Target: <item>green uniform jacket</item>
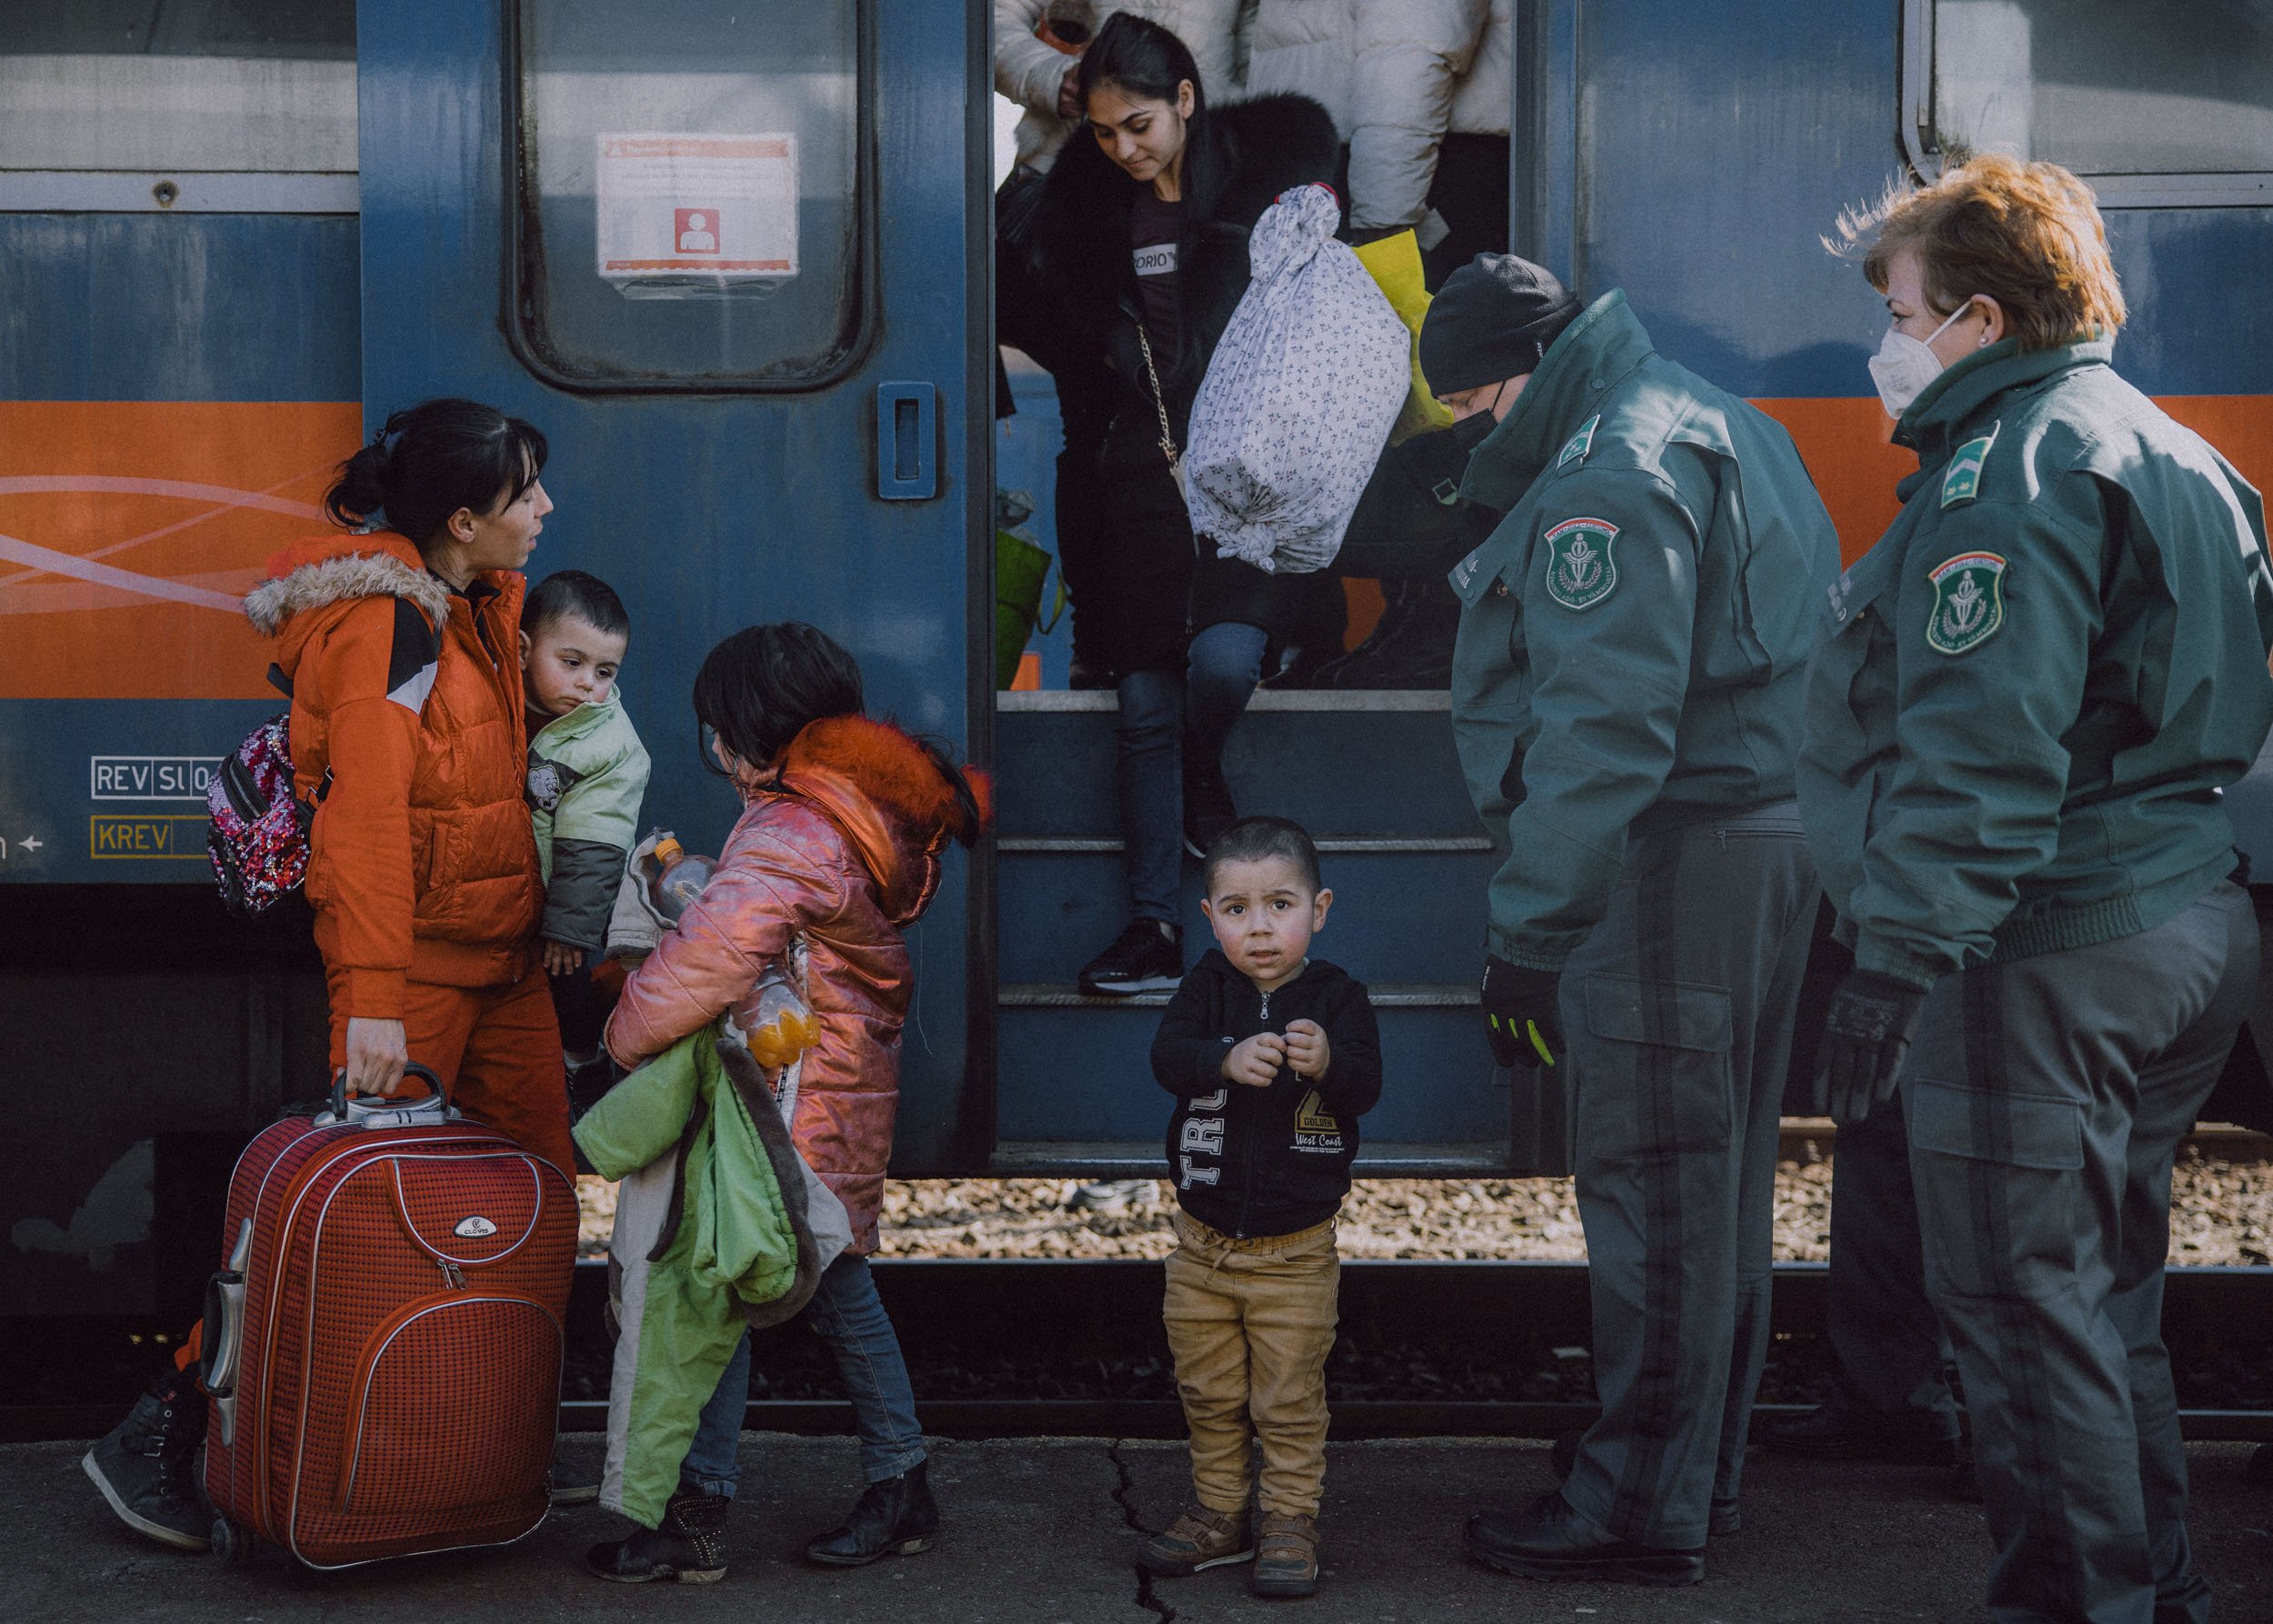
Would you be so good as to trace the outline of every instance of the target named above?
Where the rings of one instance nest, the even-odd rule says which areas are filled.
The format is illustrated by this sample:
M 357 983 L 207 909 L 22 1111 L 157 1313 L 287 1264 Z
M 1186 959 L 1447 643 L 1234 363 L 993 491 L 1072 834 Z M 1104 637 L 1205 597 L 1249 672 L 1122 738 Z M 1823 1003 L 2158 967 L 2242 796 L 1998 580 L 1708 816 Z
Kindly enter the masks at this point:
M 1946 370 L 1903 415 L 1894 437 L 1919 453 L 1920 467 L 1897 487 L 1906 505 L 1891 528 L 1831 589 L 1807 687 L 1807 737 L 1798 785 L 1812 849 L 1860 966 L 1922 985 L 1970 964 L 2082 947 L 2148 929 L 2171 917 L 2235 867 L 2220 791 L 2249 767 L 2273 721 L 2273 582 L 2266 573 L 2262 503 L 2228 464 L 2111 370 L 2109 341 L 2023 352 L 2008 338 Z
M 606 926 L 630 850 L 636 843 L 637 819 L 649 774 L 649 758 L 621 705 L 620 688 L 612 688 L 605 703 L 582 705 L 534 734 L 528 747 L 527 795 L 547 894 L 540 937 L 596 951 L 604 947 Z
M 746 1328 L 782 1323 L 808 1303 L 822 1273 L 852 1239 L 849 1220 L 836 1198 L 801 1163 L 766 1076 L 740 1045 L 721 1039 L 716 1027 L 690 1035 L 631 1073 L 576 1124 L 576 1140 L 602 1177 L 621 1179 L 611 1251 L 611 1298 L 618 1330 L 613 1362 L 603 1503 L 652 1529 L 659 1524 L 703 1409 Z
M 1517 965 L 1555 970 L 1602 917 L 1623 866 L 1627 837 L 1789 797 L 1800 736 L 1806 657 L 1821 592 L 1838 569 L 1837 534 L 1787 432 L 1766 415 L 1658 356 L 1619 291 L 1598 299 L 1551 346 L 1507 417 L 1477 446 L 1461 489 L 1463 498 L 1511 512 L 1449 577 L 1464 604 L 1452 677 L 1454 728 L 1473 804 L 1509 850 L 1490 890 L 1488 949 Z

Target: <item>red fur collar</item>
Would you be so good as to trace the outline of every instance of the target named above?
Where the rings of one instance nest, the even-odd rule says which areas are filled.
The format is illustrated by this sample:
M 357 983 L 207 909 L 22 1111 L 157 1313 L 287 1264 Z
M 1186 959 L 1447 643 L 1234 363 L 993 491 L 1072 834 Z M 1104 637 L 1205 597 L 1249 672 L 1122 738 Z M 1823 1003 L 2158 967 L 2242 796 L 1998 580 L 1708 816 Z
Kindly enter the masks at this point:
M 779 770 L 783 778 L 793 778 L 803 769 L 817 769 L 845 777 L 895 821 L 922 828 L 936 827 L 958 839 L 974 837 L 991 818 L 991 786 L 987 774 L 977 768 L 962 769 L 978 809 L 977 824 L 972 823 L 937 763 L 911 736 L 888 723 L 856 715 L 824 718 L 808 725 L 786 748 Z

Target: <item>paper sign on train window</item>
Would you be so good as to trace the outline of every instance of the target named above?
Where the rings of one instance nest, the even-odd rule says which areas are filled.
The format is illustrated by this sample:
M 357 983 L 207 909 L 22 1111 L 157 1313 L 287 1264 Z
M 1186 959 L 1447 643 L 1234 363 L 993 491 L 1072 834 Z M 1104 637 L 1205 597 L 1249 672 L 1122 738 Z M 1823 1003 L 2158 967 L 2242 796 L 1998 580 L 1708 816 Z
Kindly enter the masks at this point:
M 677 296 L 694 286 L 790 278 L 798 273 L 797 137 L 793 134 L 717 135 L 602 133 L 597 137 L 596 238 L 598 275 L 630 297 Z

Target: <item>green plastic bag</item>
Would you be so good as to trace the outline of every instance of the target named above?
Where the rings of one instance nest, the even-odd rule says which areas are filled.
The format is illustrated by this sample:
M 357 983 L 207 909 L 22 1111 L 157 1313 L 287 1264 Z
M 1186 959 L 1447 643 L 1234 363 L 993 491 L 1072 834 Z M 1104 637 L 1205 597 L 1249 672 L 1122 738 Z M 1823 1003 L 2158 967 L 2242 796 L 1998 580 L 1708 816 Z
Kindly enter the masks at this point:
M 1050 553 L 1010 529 L 998 527 L 995 534 L 995 587 L 996 595 L 995 656 L 996 689 L 1009 689 L 1030 637 L 1037 630 L 1046 634 L 1054 627 L 1066 603 L 1062 572 L 1049 620 L 1041 620 L 1043 597 L 1053 561 Z

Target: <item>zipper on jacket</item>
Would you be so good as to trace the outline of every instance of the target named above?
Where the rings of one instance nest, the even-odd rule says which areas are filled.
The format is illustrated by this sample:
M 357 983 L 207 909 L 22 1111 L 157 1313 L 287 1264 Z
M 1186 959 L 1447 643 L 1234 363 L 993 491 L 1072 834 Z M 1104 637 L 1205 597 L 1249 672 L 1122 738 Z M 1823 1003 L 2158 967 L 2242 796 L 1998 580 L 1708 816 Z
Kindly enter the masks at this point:
M 1240 1208 L 1234 1233 L 1237 1239 L 1247 1238 L 1255 1178 L 1257 1126 L 1252 1120 L 1254 1110 L 1253 1102 L 1243 1114 L 1250 1119 L 1246 1124 L 1247 1131 L 1243 1134 L 1243 1172 Z M 1264 989 L 1260 994 L 1258 1033 L 1267 1030 L 1271 992 Z

